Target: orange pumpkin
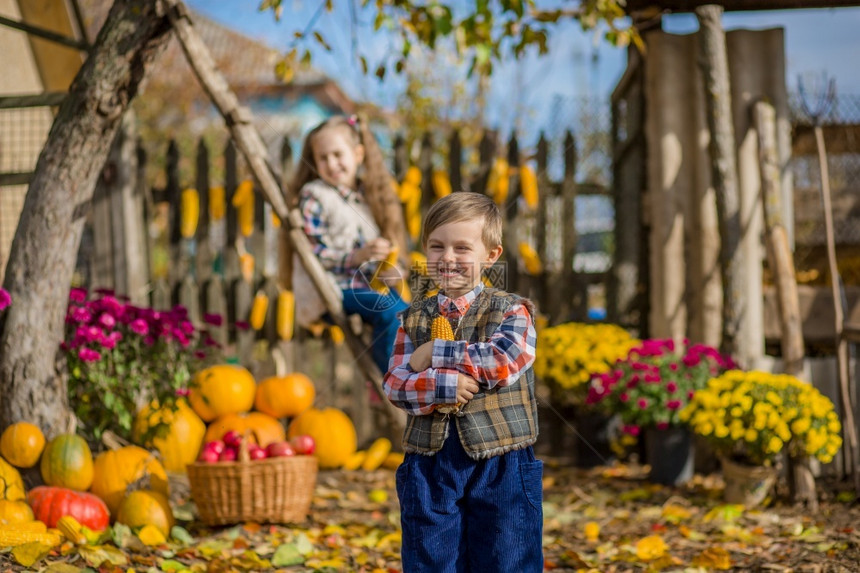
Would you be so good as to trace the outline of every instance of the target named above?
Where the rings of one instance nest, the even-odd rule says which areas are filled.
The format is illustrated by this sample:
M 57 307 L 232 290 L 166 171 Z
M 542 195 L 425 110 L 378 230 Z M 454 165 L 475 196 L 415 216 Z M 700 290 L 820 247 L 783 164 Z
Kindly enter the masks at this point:
M 356 452 L 357 446 L 356 430 L 351 420 L 343 411 L 333 408 L 317 409 L 311 408 L 295 418 L 289 426 L 288 437 L 291 438 L 297 435 L 306 434 L 312 436 L 316 443 L 315 455 L 321 468 L 336 468 L 341 466 Z
M 154 525 L 167 539 L 175 522 L 167 497 L 162 492 L 151 490 L 136 490 L 124 497 L 118 509 L 116 521 L 132 528 L 142 527 L 146 525 Z
M 0 499 L 0 525 L 26 523 L 34 520 L 34 515 L 32 510 L 27 502 L 19 500 L 15 501 L 4 499 Z
M 25 493 L 23 482 L 20 473 L 11 465 L 0 457 L 0 499 L 15 501 L 24 499 Z
M 285 376 L 265 378 L 257 386 L 255 400 L 255 409 L 276 418 L 295 417 L 312 406 L 315 396 L 315 390 L 313 382 L 305 375 L 301 373 L 292 373 Z
M 31 468 L 37 463 L 45 445 L 45 438 L 40 428 L 32 423 L 24 422 L 18 422 L 7 427 L 0 436 L 0 454 L 12 465 L 21 468 Z
M 149 478 L 149 488 L 169 496 L 169 490 L 166 472 L 161 464 L 151 452 L 137 446 L 127 446 L 114 450 L 110 450 L 100 453 L 95 460 L 95 477 L 90 491 L 105 501 L 112 515 L 115 515 L 130 485 L 145 477 Z
M 47 485 L 66 488 L 81 491 L 86 491 L 92 483 L 94 474 L 92 453 L 86 441 L 81 437 L 74 434 L 62 434 L 55 437 L 47 444 L 41 457 L 40 468 L 43 480 Z
M 223 416 L 210 424 L 204 438 L 204 442 L 219 440 L 229 431 L 233 430 L 244 436 L 248 434 L 250 440 L 263 447 L 273 442 L 286 440 L 286 433 L 284 428 L 278 420 L 266 414 L 259 412 L 251 412 L 246 414 L 231 414 Z
M 241 366 L 229 364 L 211 366 L 201 371 L 194 376 L 189 397 L 190 405 L 194 410 L 204 421 L 208 422 L 227 414 L 243 413 L 249 411 L 253 405 L 256 391 L 256 383 L 250 372 Z
M 134 423 L 132 435 L 135 442 L 146 447 L 153 447 L 158 450 L 161 455 L 164 468 L 169 472 L 185 473 L 187 464 L 194 462 L 199 452 L 206 429 L 205 424 L 183 399 L 177 402 L 177 406 L 175 410 L 169 407 L 159 408 L 157 403 L 146 406 L 138 413 Z M 167 424 L 166 435 L 153 438 L 149 443 L 142 443 L 142 436 L 153 426 L 160 423 Z

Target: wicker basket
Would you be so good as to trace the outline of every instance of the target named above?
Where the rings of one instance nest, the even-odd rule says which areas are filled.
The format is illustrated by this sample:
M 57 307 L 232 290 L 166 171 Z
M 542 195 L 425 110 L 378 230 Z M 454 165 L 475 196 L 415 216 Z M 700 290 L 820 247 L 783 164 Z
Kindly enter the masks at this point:
M 206 525 L 222 525 L 245 522 L 276 523 L 302 522 L 309 512 L 318 470 L 316 457 L 308 455 L 267 458 L 263 460 L 210 463 L 196 462 L 188 465 L 187 470 L 192 497 L 197 507 L 200 518 Z

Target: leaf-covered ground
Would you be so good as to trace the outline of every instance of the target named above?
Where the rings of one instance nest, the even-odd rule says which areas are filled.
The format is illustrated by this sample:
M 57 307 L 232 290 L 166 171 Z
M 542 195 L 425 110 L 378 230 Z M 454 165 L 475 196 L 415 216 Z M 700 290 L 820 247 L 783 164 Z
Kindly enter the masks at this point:
M 584 471 L 546 459 L 545 483 L 545 568 L 554 571 L 711 571 L 715 570 L 819 572 L 860 570 L 860 510 L 847 494 L 834 495 L 837 484 L 820 484 L 822 504 L 817 515 L 776 500 L 754 511 L 722 504 L 720 475 L 698 476 L 686 487 L 670 488 L 649 484 L 641 467 L 619 465 Z M 76 548 L 67 544 L 36 561 L 31 569 L 19 563 L 34 556 L 22 551 L 0 554 L 0 571 L 40 570 L 55 573 L 86 571 L 291 571 L 340 571 L 378 572 L 399 571 L 399 517 L 392 470 L 369 472 L 321 471 L 309 519 L 299 526 L 273 526 L 250 523 L 228 528 L 208 529 L 187 520 L 193 517 L 193 506 L 182 503 L 183 487 L 176 488 L 177 514 L 183 527 L 177 530 L 170 544 L 146 546 L 126 528 L 116 528 L 110 540 L 96 547 Z

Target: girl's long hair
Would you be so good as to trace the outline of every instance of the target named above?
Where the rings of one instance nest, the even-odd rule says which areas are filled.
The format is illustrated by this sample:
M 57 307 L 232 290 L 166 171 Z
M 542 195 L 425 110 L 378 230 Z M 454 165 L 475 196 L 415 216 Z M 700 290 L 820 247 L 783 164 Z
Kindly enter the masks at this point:
M 311 130 L 305 138 L 298 166 L 288 188 L 288 197 L 291 207 L 297 207 L 301 189 L 307 182 L 320 178 L 314 161 L 312 144 L 315 136 L 324 129 L 338 129 L 355 144 L 362 144 L 365 151 L 362 180 L 364 196 L 382 236 L 398 248 L 401 261 L 408 261 L 407 236 L 402 207 L 395 191 L 393 178 L 385 164 L 383 155 L 375 138 L 370 130 L 367 119 L 363 117 L 359 119 L 339 115 L 331 117 Z

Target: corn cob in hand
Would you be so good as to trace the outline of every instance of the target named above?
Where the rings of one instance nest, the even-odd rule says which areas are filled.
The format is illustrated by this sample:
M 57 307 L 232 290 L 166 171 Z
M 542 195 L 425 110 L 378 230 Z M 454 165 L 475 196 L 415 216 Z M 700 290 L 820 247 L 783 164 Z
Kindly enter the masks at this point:
M 455 340 L 454 334 L 450 322 L 444 316 L 437 316 L 433 321 L 431 325 L 431 339 Z M 440 404 L 435 406 L 434 410 L 443 414 L 450 414 L 458 412 L 462 404 L 456 403 L 451 404 Z

